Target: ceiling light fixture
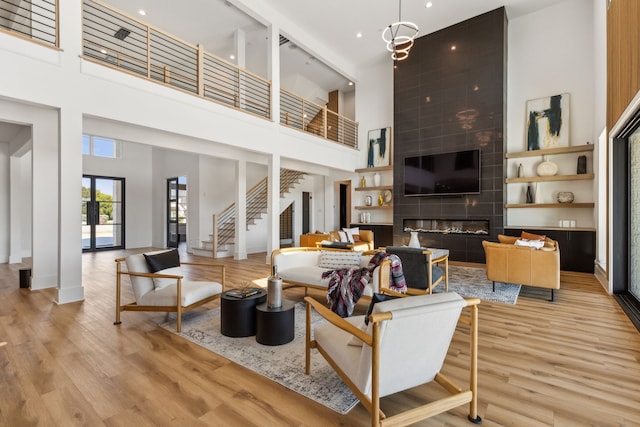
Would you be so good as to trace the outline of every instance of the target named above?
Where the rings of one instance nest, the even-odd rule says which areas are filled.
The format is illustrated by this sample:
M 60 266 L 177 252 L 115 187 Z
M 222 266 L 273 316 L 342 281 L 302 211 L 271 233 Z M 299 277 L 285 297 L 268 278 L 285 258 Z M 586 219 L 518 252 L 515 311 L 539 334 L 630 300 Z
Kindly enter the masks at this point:
M 359 31 L 356 35 L 357 38 L 361 38 L 362 37 L 362 33 L 360 32 Z
M 351 81 L 349 81 L 348 84 L 349 86 L 353 86 L 354 83 Z
M 140 9 L 138 13 L 142 16 L 145 16 L 146 15 L 146 11 L 142 9 Z
M 399 17 L 397 22 L 391 24 L 382 32 L 382 38 L 387 44 L 387 49 L 391 54 L 391 58 L 395 61 L 400 61 L 406 59 L 408 56 L 410 48 L 414 45 L 414 41 L 418 34 L 418 27 L 415 23 L 407 21 L 402 21 L 401 14 L 401 0 L 399 0 Z
M 427 1 L 425 5 L 426 8 L 431 8 L 433 5 L 434 4 L 430 1 Z
M 231 60 L 234 60 L 235 59 L 235 55 L 232 54 L 229 56 Z

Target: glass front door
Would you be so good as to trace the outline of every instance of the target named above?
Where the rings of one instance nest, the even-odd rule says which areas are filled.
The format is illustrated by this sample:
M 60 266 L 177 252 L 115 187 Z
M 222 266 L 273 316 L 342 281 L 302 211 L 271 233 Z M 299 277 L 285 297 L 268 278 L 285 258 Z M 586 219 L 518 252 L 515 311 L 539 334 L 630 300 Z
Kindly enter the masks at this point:
M 108 177 L 92 176 L 84 175 L 82 185 L 82 251 L 92 251 L 108 249 L 117 249 L 124 248 L 124 193 L 125 179 Z

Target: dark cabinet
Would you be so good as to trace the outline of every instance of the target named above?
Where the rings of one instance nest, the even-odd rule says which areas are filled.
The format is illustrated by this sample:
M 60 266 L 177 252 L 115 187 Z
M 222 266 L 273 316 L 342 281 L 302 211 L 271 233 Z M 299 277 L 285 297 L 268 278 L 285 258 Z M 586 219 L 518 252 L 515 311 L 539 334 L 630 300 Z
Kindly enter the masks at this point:
M 562 230 L 530 229 L 522 228 L 510 228 L 505 230 L 505 235 L 519 236 L 523 230 L 538 234 L 543 234 L 552 239 L 557 241 L 560 249 L 560 258 L 561 270 L 590 273 L 594 273 L 594 265 L 596 249 L 596 238 L 595 231 L 587 230 L 574 230 L 570 229 Z
M 373 231 L 374 235 L 374 242 L 375 248 L 383 246 L 393 246 L 393 225 L 389 224 L 382 224 L 352 223 L 350 227 L 359 227 L 360 229 Z

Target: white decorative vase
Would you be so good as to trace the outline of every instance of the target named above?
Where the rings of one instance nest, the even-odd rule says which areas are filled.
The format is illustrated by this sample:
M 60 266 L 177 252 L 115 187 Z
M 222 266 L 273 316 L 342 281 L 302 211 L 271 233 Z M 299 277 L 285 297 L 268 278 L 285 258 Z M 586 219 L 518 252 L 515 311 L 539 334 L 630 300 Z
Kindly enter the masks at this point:
M 544 161 L 539 164 L 536 170 L 538 176 L 551 176 L 555 175 L 558 171 L 558 167 L 556 163 L 549 161 L 546 160 L 546 156 L 545 155 Z
M 540 187 L 536 181 L 534 188 L 534 202 L 535 204 L 539 204 L 543 203 L 542 200 L 541 188 Z
M 419 248 L 421 247 L 418 235 L 418 231 L 411 231 L 410 233 L 411 235 L 410 240 L 408 244 L 409 247 L 415 248 Z
M 376 172 L 373 177 L 374 186 L 380 186 L 381 179 L 380 174 Z

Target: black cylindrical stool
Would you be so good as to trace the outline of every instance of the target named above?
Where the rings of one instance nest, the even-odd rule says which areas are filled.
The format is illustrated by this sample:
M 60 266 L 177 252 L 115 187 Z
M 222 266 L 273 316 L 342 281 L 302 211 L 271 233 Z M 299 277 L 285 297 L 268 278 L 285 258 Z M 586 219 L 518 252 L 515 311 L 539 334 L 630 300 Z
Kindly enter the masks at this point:
M 283 299 L 281 307 L 275 308 L 269 308 L 267 303 L 260 304 L 256 306 L 256 341 L 261 344 L 274 346 L 288 343 L 294 339 L 295 317 L 295 302 Z
M 23 269 L 19 269 L 19 287 L 22 288 L 30 288 L 31 276 L 31 268 L 27 268 Z
M 261 289 L 257 294 L 244 298 L 236 298 L 231 296 L 224 292 L 221 298 L 221 333 L 226 336 L 233 337 L 244 337 L 251 336 L 256 334 L 256 315 L 255 306 L 266 301 L 267 292 Z

